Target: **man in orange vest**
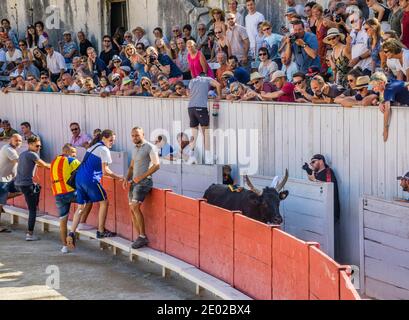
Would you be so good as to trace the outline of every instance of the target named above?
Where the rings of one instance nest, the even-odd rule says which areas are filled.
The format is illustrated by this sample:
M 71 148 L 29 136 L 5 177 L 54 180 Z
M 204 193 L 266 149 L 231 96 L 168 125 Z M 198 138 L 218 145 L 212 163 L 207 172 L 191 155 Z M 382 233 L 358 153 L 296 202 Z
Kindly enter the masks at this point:
M 55 198 L 60 217 L 60 235 L 63 246 L 61 250 L 62 253 L 68 253 L 67 238 L 67 225 L 71 204 L 76 202 L 77 195 L 75 190 L 68 185 L 67 181 L 70 177 L 72 172 L 80 166 L 80 161 L 76 159 L 76 149 L 70 144 L 65 144 L 62 150 L 62 155 L 57 156 L 51 164 L 50 174 L 53 194 Z M 91 209 L 92 205 L 91 206 L 84 211 Z M 75 242 L 74 238 L 73 242 Z

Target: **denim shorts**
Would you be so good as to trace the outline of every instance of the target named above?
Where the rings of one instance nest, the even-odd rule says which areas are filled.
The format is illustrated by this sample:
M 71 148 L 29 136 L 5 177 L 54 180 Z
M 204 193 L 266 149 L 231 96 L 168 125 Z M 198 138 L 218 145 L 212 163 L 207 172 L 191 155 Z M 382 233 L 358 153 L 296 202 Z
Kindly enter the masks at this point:
M 68 216 L 70 211 L 70 208 L 72 203 L 76 203 L 77 197 L 77 196 L 76 192 L 71 192 L 71 193 L 59 195 L 55 196 L 56 205 L 58 210 L 59 214 L 61 220 Z
M 130 188 L 129 195 L 129 202 L 132 203 L 138 202 L 141 203 L 145 200 L 146 197 L 152 189 L 153 185 L 153 183 L 151 179 L 146 179 L 137 184 L 133 183 L 132 183 Z
M 0 205 L 6 205 L 7 203 L 9 193 L 17 193 L 18 191 L 15 186 L 13 181 L 10 182 L 0 182 Z

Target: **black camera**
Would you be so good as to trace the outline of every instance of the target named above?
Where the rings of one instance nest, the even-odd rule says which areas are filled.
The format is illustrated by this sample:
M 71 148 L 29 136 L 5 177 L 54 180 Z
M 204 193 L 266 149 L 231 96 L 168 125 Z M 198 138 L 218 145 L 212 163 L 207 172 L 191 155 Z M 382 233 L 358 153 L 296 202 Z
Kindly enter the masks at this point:
M 291 34 L 289 37 L 291 43 L 295 43 L 296 39 L 297 41 L 297 36 L 295 34 Z
M 334 16 L 334 21 L 337 23 L 339 23 L 344 20 L 343 19 L 342 15 L 337 14 L 335 15 Z
M 313 171 L 312 170 L 309 166 L 308 163 L 305 163 L 302 167 L 302 169 L 306 171 L 308 175 L 312 175 Z
M 147 58 L 149 58 L 149 62 L 150 64 L 154 64 L 157 59 L 155 55 L 151 55 Z

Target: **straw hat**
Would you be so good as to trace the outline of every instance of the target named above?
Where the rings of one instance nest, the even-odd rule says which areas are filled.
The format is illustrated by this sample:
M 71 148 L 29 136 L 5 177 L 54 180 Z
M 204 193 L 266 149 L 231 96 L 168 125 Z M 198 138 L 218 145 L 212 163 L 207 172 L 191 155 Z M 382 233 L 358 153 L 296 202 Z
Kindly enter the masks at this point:
M 323 42 L 326 44 L 331 44 L 328 42 L 328 38 L 335 37 L 335 36 L 339 36 L 342 42 L 345 38 L 345 35 L 342 33 L 336 28 L 332 28 L 328 30 L 327 35 L 324 39 Z
M 368 87 L 368 86 L 370 82 L 370 77 L 368 76 L 362 76 L 357 78 L 355 87 L 352 89 L 359 89 L 363 88 Z
M 264 79 L 264 75 L 263 77 L 259 72 L 253 72 L 250 76 L 250 80 L 248 83 L 250 86 L 254 80 Z

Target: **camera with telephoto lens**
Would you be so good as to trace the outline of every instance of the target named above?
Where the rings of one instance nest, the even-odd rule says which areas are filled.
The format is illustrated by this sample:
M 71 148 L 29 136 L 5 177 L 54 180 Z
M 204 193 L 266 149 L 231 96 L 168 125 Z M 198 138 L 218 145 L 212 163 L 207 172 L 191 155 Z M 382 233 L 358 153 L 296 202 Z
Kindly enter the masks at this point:
M 335 15 L 334 16 L 334 21 L 337 23 L 339 23 L 344 20 L 343 19 L 342 15 L 337 14 Z
M 156 56 L 154 55 L 150 55 L 149 58 L 149 62 L 150 64 L 154 64 L 156 60 Z
M 296 39 L 297 41 L 297 36 L 295 34 L 291 34 L 289 37 L 291 43 L 295 43 Z
M 306 163 L 302 166 L 302 169 L 306 171 L 308 175 L 312 175 L 313 171 L 312 170 L 309 166 L 308 163 L 304 162 Z

